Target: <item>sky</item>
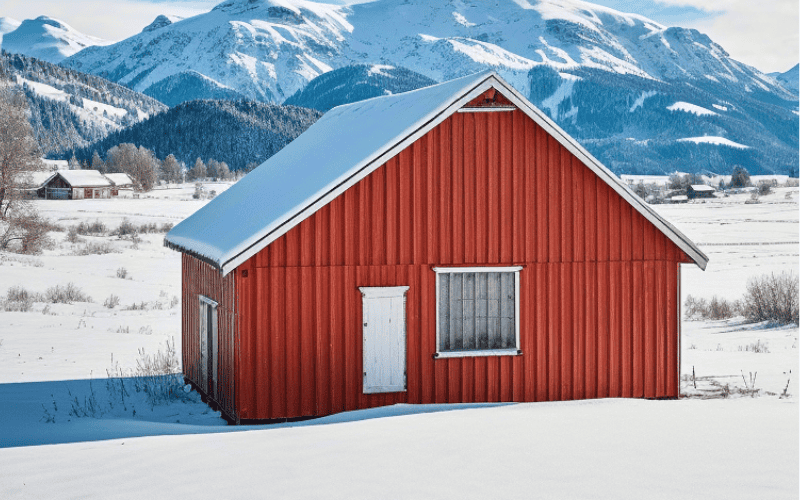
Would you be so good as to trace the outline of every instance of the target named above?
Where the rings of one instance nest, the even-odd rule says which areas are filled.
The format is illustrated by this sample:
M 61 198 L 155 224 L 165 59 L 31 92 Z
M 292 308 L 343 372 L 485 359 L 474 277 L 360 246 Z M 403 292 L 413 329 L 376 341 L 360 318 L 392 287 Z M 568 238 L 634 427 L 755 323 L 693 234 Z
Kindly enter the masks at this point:
M 594 0 L 593 2 L 625 12 L 641 14 L 667 26 L 679 26 L 698 29 L 724 48 L 733 58 L 768 73 L 789 70 L 800 61 L 800 17 L 799 0 Z M 159 14 L 176 15 L 186 17 L 208 11 L 220 0 L 4 0 L 0 9 L 0 17 L 5 16 L 20 20 L 46 15 L 63 21 L 85 34 L 117 42 L 137 33 Z M 353 0 L 333 0 L 329 3 L 353 3 Z

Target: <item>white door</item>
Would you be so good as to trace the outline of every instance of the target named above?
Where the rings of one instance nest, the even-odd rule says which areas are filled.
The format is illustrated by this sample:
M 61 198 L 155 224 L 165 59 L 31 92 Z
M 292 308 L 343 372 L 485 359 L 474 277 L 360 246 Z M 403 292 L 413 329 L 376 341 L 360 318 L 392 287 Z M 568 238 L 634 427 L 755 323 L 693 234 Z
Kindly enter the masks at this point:
M 218 357 L 217 352 L 218 348 L 217 309 L 218 304 L 214 301 L 204 296 L 200 296 L 200 329 L 199 333 L 200 339 L 200 385 L 207 395 L 211 396 L 216 399 L 216 384 L 218 364 Z
M 363 303 L 363 393 L 400 392 L 406 391 L 406 329 L 405 296 L 408 286 L 396 287 L 360 287 Z

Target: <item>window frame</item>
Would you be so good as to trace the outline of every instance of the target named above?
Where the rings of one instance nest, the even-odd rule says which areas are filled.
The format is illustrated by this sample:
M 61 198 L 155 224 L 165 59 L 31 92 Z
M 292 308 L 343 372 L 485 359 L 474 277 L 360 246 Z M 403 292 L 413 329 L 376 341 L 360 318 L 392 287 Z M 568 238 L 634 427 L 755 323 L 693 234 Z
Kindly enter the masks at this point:
M 432 267 L 436 275 L 435 284 L 435 305 L 436 311 L 435 318 L 436 326 L 434 359 L 445 358 L 479 357 L 496 356 L 515 356 L 522 355 L 520 340 L 520 273 L 524 266 L 483 266 L 479 267 Z M 515 348 L 450 351 L 439 351 L 441 333 L 439 329 L 440 320 L 440 274 L 467 273 L 493 273 L 514 273 L 514 280 L 515 302 L 514 306 L 515 314 Z
M 200 384 L 205 383 L 205 387 L 201 387 L 209 396 L 216 397 L 218 392 L 217 386 L 218 384 L 217 376 L 219 368 L 219 354 L 218 350 L 219 342 L 219 317 L 218 313 L 219 303 L 216 301 L 202 294 L 198 294 L 200 310 L 199 332 L 200 340 L 198 347 L 201 367 Z M 207 351 L 206 355 L 207 357 L 206 364 L 211 366 L 202 366 L 203 350 L 203 337 L 205 337 L 205 342 Z M 209 324 L 208 317 L 203 318 L 207 306 L 212 319 Z M 202 330 L 205 321 L 206 332 Z

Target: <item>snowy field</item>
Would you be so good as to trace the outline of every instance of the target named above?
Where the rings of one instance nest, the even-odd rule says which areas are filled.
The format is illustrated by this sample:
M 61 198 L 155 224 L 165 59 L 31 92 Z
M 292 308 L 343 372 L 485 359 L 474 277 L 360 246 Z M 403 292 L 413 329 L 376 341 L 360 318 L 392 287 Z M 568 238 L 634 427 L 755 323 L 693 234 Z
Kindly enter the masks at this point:
M 612 400 L 504 405 L 407 405 L 341 414 L 298 424 L 230 428 L 192 392 L 182 391 L 166 405 L 145 397 L 125 375 L 174 341 L 180 359 L 180 255 L 162 246 L 163 233 L 141 234 L 141 241 L 119 236 L 82 236 L 80 243 L 67 242 L 67 232 L 51 232 L 55 245 L 38 257 L 0 253 L 0 298 L 13 286 L 44 295 L 50 287 L 72 284 L 93 300 L 69 304 L 33 302 L 28 312 L 0 312 L 0 498 L 154 498 L 191 496 L 197 498 L 529 498 L 798 498 L 798 327 L 744 324 L 741 318 L 717 322 L 683 321 L 681 401 Z M 742 298 L 748 278 L 764 273 L 798 272 L 798 188 L 779 188 L 756 204 L 746 204 L 748 193 L 703 202 L 653 207 L 701 246 L 711 260 L 705 273 L 687 264 L 682 270 L 682 296 Z M 207 202 L 191 199 L 192 187 L 186 186 L 119 200 L 36 201 L 41 214 L 63 228 L 99 220 L 111 231 L 126 219 L 135 225 L 177 223 Z M 111 253 L 79 255 L 93 245 Z M 104 304 L 113 294 L 120 302 L 111 309 Z M 219 193 L 227 187 L 221 184 L 206 187 Z

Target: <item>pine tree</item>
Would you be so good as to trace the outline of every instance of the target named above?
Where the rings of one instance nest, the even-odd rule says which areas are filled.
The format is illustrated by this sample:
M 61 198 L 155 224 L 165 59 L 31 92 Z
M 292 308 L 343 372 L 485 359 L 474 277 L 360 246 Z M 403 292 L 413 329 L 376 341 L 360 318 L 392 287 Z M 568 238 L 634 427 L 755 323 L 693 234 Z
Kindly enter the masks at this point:
M 94 152 L 91 161 L 91 168 L 98 171 L 102 173 L 106 173 L 106 168 L 105 164 L 100 157 L 96 150 Z

